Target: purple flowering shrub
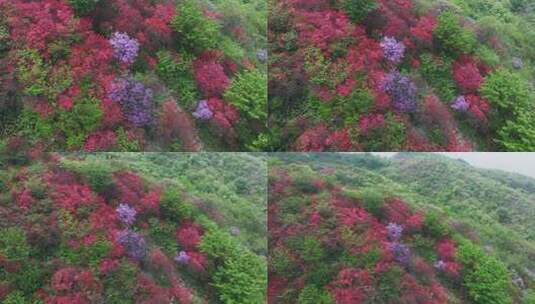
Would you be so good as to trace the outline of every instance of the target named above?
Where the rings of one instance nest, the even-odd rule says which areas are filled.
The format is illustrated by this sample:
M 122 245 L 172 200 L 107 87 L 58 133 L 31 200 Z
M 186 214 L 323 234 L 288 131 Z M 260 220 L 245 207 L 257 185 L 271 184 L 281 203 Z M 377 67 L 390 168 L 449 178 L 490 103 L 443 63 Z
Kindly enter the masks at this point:
M 110 44 L 114 51 L 114 57 L 123 63 L 128 64 L 132 64 L 135 60 L 138 54 L 139 48 L 139 44 L 137 40 L 129 37 L 126 33 L 115 32 L 109 40 Z
M 131 207 L 127 204 L 121 204 L 116 208 L 116 212 L 119 219 L 126 225 L 131 225 L 135 222 L 136 216 L 137 213 L 135 209 Z
M 403 231 L 403 227 L 402 226 L 395 223 L 389 223 L 386 227 L 386 228 L 388 232 L 389 239 L 392 241 L 398 241 L 402 236 Z
M 126 229 L 119 232 L 116 239 L 119 244 L 124 247 L 125 251 L 129 257 L 135 260 L 140 261 L 144 259 L 147 253 L 147 245 L 145 239 L 138 233 L 132 231 L 128 229 Z
M 461 96 L 457 97 L 451 106 L 451 108 L 459 112 L 464 112 L 468 110 L 470 106 L 470 105 L 464 96 Z
M 384 37 L 380 44 L 380 45 L 383 50 L 384 55 L 386 59 L 395 64 L 397 64 L 401 62 L 404 56 L 405 50 L 405 46 L 402 42 L 398 42 L 395 38 L 388 37 Z
M 196 118 L 200 120 L 208 120 L 212 118 L 213 116 L 213 112 L 208 105 L 208 102 L 205 100 L 200 100 L 198 104 L 196 109 L 193 113 L 192 115 Z
M 393 104 L 394 108 L 398 111 L 407 113 L 416 111 L 417 107 L 417 88 L 416 86 L 409 77 L 402 75 L 397 71 L 393 71 L 387 75 L 381 84 L 381 89 L 391 97 Z
M 147 88 L 141 83 L 129 77 L 125 78 L 120 78 L 116 80 L 107 96 L 111 99 L 111 100 L 120 104 L 126 120 L 139 127 L 150 125 L 153 121 L 153 94 L 151 89 Z

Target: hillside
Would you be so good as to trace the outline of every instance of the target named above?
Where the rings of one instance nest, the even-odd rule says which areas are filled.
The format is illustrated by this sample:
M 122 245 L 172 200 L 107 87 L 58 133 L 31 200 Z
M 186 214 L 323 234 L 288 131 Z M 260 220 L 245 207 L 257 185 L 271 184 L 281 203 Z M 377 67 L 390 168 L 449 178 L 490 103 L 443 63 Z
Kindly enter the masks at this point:
M 474 168 L 465 162 L 434 154 L 400 154 L 388 160 L 368 154 L 328 154 L 282 154 L 271 157 L 269 171 L 269 296 L 269 303 L 294 303 L 290 299 L 298 299 L 300 303 L 535 303 L 535 242 L 533 238 L 535 203 L 532 187 L 534 179 L 500 171 Z
M 124 154 L 120 153 L 15 155 L 2 153 L 0 157 L 0 302 L 4 304 L 25 304 L 147 303 L 178 304 L 211 303 L 263 303 L 265 298 L 266 276 L 266 164 L 264 156 L 248 154 L 195 154 L 173 153 Z
M 269 124 L 273 136 L 272 149 L 287 151 L 534 151 L 535 137 L 530 127 L 535 120 L 533 115 L 535 74 L 535 7 L 530 0 L 337 0 L 271 0 L 268 37 L 270 53 L 269 94 Z
M 48 151 L 245 151 L 262 149 L 260 134 L 264 131 L 267 102 L 266 40 L 267 4 L 261 0 L 34 0 L 1 0 L 0 5 L 0 140 L 23 139 L 30 145 Z

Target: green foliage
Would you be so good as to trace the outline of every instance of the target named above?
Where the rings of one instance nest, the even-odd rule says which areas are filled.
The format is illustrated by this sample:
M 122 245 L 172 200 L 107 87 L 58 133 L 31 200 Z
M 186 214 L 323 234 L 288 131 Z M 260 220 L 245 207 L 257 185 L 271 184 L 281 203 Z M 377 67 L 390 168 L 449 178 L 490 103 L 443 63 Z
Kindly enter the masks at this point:
M 360 191 L 359 192 L 357 197 L 360 202 L 365 210 L 375 216 L 380 216 L 382 208 L 384 204 L 385 199 L 383 194 L 377 189 L 373 188 L 365 188 Z
M 431 236 L 438 239 L 448 235 L 450 232 L 448 225 L 442 220 L 443 216 L 436 212 L 431 211 L 426 214 L 424 221 L 424 228 L 427 233 Z
M 535 290 L 528 290 L 523 299 L 523 304 L 535 304 Z
M 149 231 L 150 236 L 154 243 L 163 249 L 167 254 L 172 255 L 176 254 L 178 250 L 178 246 L 175 237 L 176 226 L 171 223 L 165 222 L 159 222 L 157 218 L 152 218 L 148 221 L 150 226 Z
M 265 298 L 265 291 L 267 280 L 265 262 L 257 256 L 250 252 L 245 251 L 236 259 L 225 259 L 223 264 L 213 276 L 213 285 L 218 291 L 220 300 L 224 303 L 230 304 L 249 303 L 263 303 Z
M 230 87 L 224 94 L 224 100 L 232 104 L 243 114 L 252 119 L 264 121 L 267 117 L 267 75 L 256 69 L 254 70 L 238 74 L 234 79 Z
M 457 256 L 458 261 L 463 265 L 463 285 L 468 289 L 468 294 L 473 302 L 477 304 L 502 304 L 513 303 L 510 294 L 510 278 L 505 265 L 493 257 L 488 255 L 481 249 L 468 241 L 464 241 L 458 249 Z
M 163 215 L 173 221 L 178 222 L 182 220 L 192 218 L 193 216 L 193 206 L 184 202 L 180 191 L 176 188 L 170 188 L 165 191 L 160 203 L 160 208 Z
M 86 97 L 76 102 L 70 111 L 61 111 L 59 115 L 58 124 L 58 128 L 65 134 L 67 146 L 69 148 L 78 148 L 83 144 L 87 136 L 98 128 L 102 117 L 102 111 L 100 108 L 98 100 Z
M 136 291 L 135 285 L 136 283 L 137 270 L 135 266 L 124 260 L 120 264 L 117 270 L 113 272 L 105 279 L 104 283 L 106 303 L 115 304 L 133 304 L 134 295 Z
M 473 52 L 477 42 L 474 34 L 469 30 L 463 28 L 459 23 L 459 17 L 451 12 L 443 12 L 438 18 L 438 25 L 434 32 L 434 36 L 439 43 L 442 49 L 447 52 L 455 55 L 462 54 L 469 54 Z
M 22 84 L 24 88 L 24 93 L 31 96 L 43 96 L 50 100 L 55 100 L 57 96 L 71 86 L 72 80 L 68 67 L 59 65 L 52 68 L 46 64 L 37 51 L 28 49 L 26 50 L 19 51 L 17 60 L 18 79 Z
M 277 248 L 272 252 L 270 254 L 270 260 L 269 264 L 270 270 L 274 273 L 279 275 L 283 275 L 288 277 L 292 277 L 292 274 L 297 270 L 295 266 L 297 265 L 292 262 L 287 251 L 281 248 Z
M 45 139 L 49 139 L 53 137 L 54 131 L 54 127 L 52 119 L 43 119 L 38 113 L 28 110 L 23 110 L 18 119 L 18 128 L 20 131 L 20 133 L 30 140 Z
M 111 245 L 106 239 L 101 239 L 96 241 L 96 242 L 89 246 L 81 246 L 76 249 L 71 248 L 68 246 L 62 245 L 60 248 L 59 255 L 64 262 L 68 264 L 75 265 L 88 265 L 91 267 L 97 267 L 100 263 L 108 254 L 111 250 Z
M 342 0 L 342 8 L 353 22 L 358 23 L 362 21 L 369 13 L 378 8 L 378 3 L 374 0 Z
M 100 0 L 68 0 L 69 3 L 74 10 L 77 15 L 80 16 L 86 15 L 90 13 L 96 6 Z
M 156 73 L 165 83 L 165 84 L 179 96 L 179 103 L 188 109 L 193 109 L 195 106 L 198 99 L 198 94 L 196 84 L 191 69 L 191 59 L 181 57 L 180 60 L 175 60 L 169 51 L 160 51 L 157 53 L 158 61 L 155 69 Z
M 324 258 L 325 254 L 320 242 L 313 237 L 305 237 L 302 242 L 301 247 L 300 245 L 299 252 L 301 257 L 305 262 L 310 263 L 320 262 Z
M 442 101 L 448 103 L 453 100 L 457 95 L 457 88 L 451 73 L 451 60 L 444 58 L 439 59 L 434 57 L 430 54 L 424 54 L 419 58 L 421 59 L 420 72 L 423 77 L 426 81 L 435 91 Z
M 195 53 L 200 53 L 207 49 L 213 49 L 217 46 L 219 34 L 219 26 L 216 22 L 209 19 L 204 16 L 203 12 L 196 1 L 190 0 L 186 0 L 177 7 L 177 15 L 171 22 L 171 27 L 177 34 L 178 47 L 183 50 Z
M 227 233 L 218 229 L 208 231 L 202 238 L 200 246 L 200 250 L 210 258 L 215 260 L 216 268 L 213 278 L 213 285 L 218 292 L 219 298 L 223 303 L 233 304 L 244 303 L 260 303 L 264 302 L 266 283 L 267 285 L 266 263 L 264 259 L 254 254 L 240 245 L 238 242 Z
M 367 139 L 362 141 L 365 151 L 399 151 L 403 150 L 406 138 L 406 128 L 404 124 L 400 121 L 393 115 L 389 113 L 385 117 L 385 127 L 381 129 L 374 130 L 366 136 Z
M 332 298 L 329 293 L 312 285 L 307 285 L 300 292 L 297 304 L 333 304 L 334 300 Z
M 132 139 L 129 138 L 127 133 L 126 132 L 123 127 L 121 127 L 116 130 L 117 142 L 117 146 L 119 147 L 119 151 L 122 152 L 137 152 L 141 151 L 141 146 L 138 140 Z
M 8 228 L 0 230 L 0 256 L 4 256 L 7 260 L 18 261 L 23 260 L 28 258 L 30 252 L 30 248 L 27 243 L 25 234 L 23 230 L 19 228 Z
M 482 96 L 489 101 L 491 105 L 499 108 L 502 113 L 524 109 L 529 102 L 529 93 L 528 86 L 524 80 L 517 74 L 504 69 L 499 69 L 490 74 L 487 78 L 481 89 Z
M 34 294 L 37 290 L 43 286 L 45 277 L 45 272 L 43 271 L 41 266 L 31 262 L 24 262 L 22 268 L 17 272 L 8 274 L 7 279 L 12 285 L 17 287 L 22 293 L 28 296 Z
M 83 177 L 87 181 L 90 186 L 92 190 L 98 193 L 103 193 L 111 188 L 113 184 L 112 175 L 113 169 L 109 167 L 109 165 L 103 162 L 90 164 L 85 163 L 81 162 L 73 162 L 67 161 L 62 164 L 68 170 L 74 172 Z
M 498 143 L 507 151 L 513 152 L 516 151 L 535 151 L 535 130 L 533 127 L 535 124 L 535 113 L 531 110 L 525 110 L 527 111 L 520 112 L 516 118 L 511 120 L 507 120 L 503 126 L 498 132 Z
M 403 272 L 404 271 L 397 266 L 392 267 L 385 273 L 380 277 L 379 282 L 376 303 L 381 304 L 391 303 L 396 301 L 399 297 L 401 292 L 400 287 L 400 282 Z

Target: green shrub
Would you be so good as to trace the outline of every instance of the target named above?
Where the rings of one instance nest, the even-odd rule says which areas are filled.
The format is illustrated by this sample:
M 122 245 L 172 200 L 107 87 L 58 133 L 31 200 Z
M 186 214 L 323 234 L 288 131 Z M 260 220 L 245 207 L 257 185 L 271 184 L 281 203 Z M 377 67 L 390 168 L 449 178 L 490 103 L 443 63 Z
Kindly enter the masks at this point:
M 514 120 L 507 120 L 500 130 L 498 132 L 498 138 L 497 142 L 507 151 L 513 152 L 514 151 L 535 151 L 535 130 L 533 127 L 535 124 L 535 113 L 531 110 L 526 110 L 517 114 L 519 115 Z
M 134 303 L 133 299 L 136 292 L 136 287 L 137 268 L 133 265 L 126 261 L 122 261 L 118 268 L 108 276 L 104 282 L 105 296 L 106 303 L 115 304 L 130 304 Z
M 403 122 L 399 121 L 395 116 L 391 114 L 387 114 L 385 117 L 385 127 L 381 129 L 377 129 L 368 134 L 366 139 L 362 141 L 364 149 L 364 151 L 401 151 L 405 143 L 406 137 L 406 128 Z
M 179 49 L 195 53 L 200 53 L 207 49 L 213 49 L 217 46 L 219 34 L 219 25 L 215 22 L 205 17 L 202 10 L 198 5 L 196 1 L 190 0 L 186 0 L 177 7 L 177 15 L 171 22 L 171 27 L 177 34 L 178 45 Z
M 312 285 L 308 285 L 300 291 L 298 300 L 298 304 L 333 304 L 334 300 L 332 298 L 329 293 Z
M 454 99 L 457 95 L 457 88 L 451 72 L 451 61 L 446 58 L 433 58 L 433 56 L 429 54 L 424 54 L 420 57 L 421 63 L 419 71 L 428 84 L 431 86 L 442 101 L 448 103 Z
M 510 292 L 510 278 L 505 265 L 493 257 L 488 255 L 481 249 L 468 241 L 464 241 L 458 248 L 457 255 L 457 260 L 463 265 L 463 284 L 466 288 L 469 296 L 473 303 L 478 304 L 505 304 L 512 303 Z
M 267 117 L 267 75 L 256 69 L 254 70 L 238 74 L 234 79 L 230 87 L 224 94 L 224 99 L 235 106 L 239 111 L 250 119 L 260 120 L 264 121 Z
M 70 111 L 60 111 L 58 122 L 58 127 L 64 134 L 66 138 L 67 148 L 78 148 L 83 144 L 87 136 L 98 128 L 102 117 L 102 111 L 100 108 L 98 100 L 91 98 L 84 98 L 76 102 Z
M 157 53 L 158 61 L 156 68 L 156 73 L 165 83 L 165 84 L 179 96 L 179 103 L 188 109 L 193 109 L 196 105 L 198 98 L 198 94 L 196 84 L 192 73 L 191 64 L 191 59 L 181 57 L 181 60 L 175 60 L 169 51 L 161 51 Z
M 477 42 L 474 33 L 462 27 L 459 23 L 459 17 L 451 12 L 443 12 L 438 18 L 438 25 L 434 32 L 434 36 L 440 45 L 441 48 L 448 53 L 456 55 L 463 54 L 469 54 L 473 52 Z
M 512 73 L 504 69 L 499 69 L 490 74 L 486 79 L 485 82 L 481 88 L 481 94 L 491 105 L 499 108 L 504 113 L 512 111 L 523 110 L 529 102 L 529 91 L 528 86 L 526 83 L 518 74 Z
M 372 188 L 363 188 L 358 194 L 357 198 L 361 203 L 364 209 L 375 216 L 380 216 L 382 212 L 381 211 L 384 204 L 385 199 L 383 194 L 382 194 L 381 190 Z
M 300 245 L 299 252 L 301 257 L 305 262 L 312 263 L 319 262 L 324 258 L 325 254 L 320 242 L 316 239 L 312 237 L 305 237 L 302 242 L 301 247 Z
M 127 134 L 123 127 L 121 127 L 116 130 L 117 142 L 118 150 L 121 152 L 137 152 L 141 151 L 141 145 L 138 140 L 134 139 L 130 139 Z
M 193 217 L 194 210 L 192 205 L 184 202 L 183 201 L 181 193 L 178 189 L 174 188 L 168 188 L 165 192 L 161 200 L 160 205 L 161 213 L 167 218 L 173 221 L 178 222 L 183 220 L 188 219 Z
M 528 290 L 528 291 L 525 295 L 523 299 L 523 304 L 535 304 L 535 290 Z
M 265 299 L 265 291 L 267 282 L 266 267 L 265 261 L 261 258 L 248 251 L 242 251 L 240 255 L 234 259 L 225 259 L 224 263 L 216 272 L 213 277 L 213 286 L 218 290 L 219 298 L 223 303 L 231 304 L 246 303 L 263 303 Z
M 77 15 L 80 16 L 86 15 L 90 13 L 96 6 L 100 0 L 68 0 L 69 3 Z
M 32 141 L 40 139 L 49 139 L 53 137 L 54 133 L 54 127 L 52 119 L 43 119 L 38 113 L 28 110 L 23 110 L 19 117 L 18 124 L 18 128 L 21 134 Z
M 362 21 L 367 15 L 378 7 L 378 6 L 375 0 L 342 0 L 342 8 L 353 22 L 357 23 Z
M 63 163 L 64 167 L 68 170 L 76 173 L 86 179 L 92 190 L 98 193 L 103 193 L 111 187 L 113 186 L 112 173 L 112 169 L 106 163 L 102 162 L 94 162 L 90 164 L 83 162 L 76 161 L 74 162 L 65 161 Z
M 155 244 L 163 249 L 166 253 L 170 255 L 174 255 L 178 251 L 178 247 L 177 243 L 175 239 L 176 226 L 170 223 L 165 222 L 161 222 L 156 218 L 152 218 L 148 221 L 150 226 L 149 228 L 149 232 L 151 239 Z
M 266 262 L 262 257 L 258 256 L 241 246 L 236 239 L 232 238 L 229 234 L 216 229 L 208 231 L 203 237 L 200 246 L 200 250 L 213 260 L 215 265 L 215 272 L 213 276 L 213 285 L 216 289 L 220 300 L 224 303 L 232 304 L 236 303 L 263 303 L 267 281 Z
M 430 212 L 426 214 L 424 222 L 424 229 L 426 233 L 433 237 L 438 239 L 443 237 L 449 235 L 450 230 L 447 224 L 442 220 L 442 216 L 436 212 Z
M 14 273 L 8 273 L 7 279 L 13 287 L 14 286 L 24 294 L 30 296 L 34 294 L 38 289 L 42 288 L 44 281 L 45 276 L 45 272 L 42 270 L 42 266 L 32 262 L 27 262 L 22 264 L 22 268 L 18 272 Z
M 285 249 L 280 248 L 276 248 L 270 255 L 270 261 L 269 266 L 271 271 L 276 274 L 281 275 L 288 277 L 292 277 L 292 275 L 297 269 L 296 264 L 293 263 L 288 253 Z
M 29 255 L 30 251 L 30 247 L 27 243 L 26 236 L 23 230 L 19 228 L 8 228 L 0 230 L 0 255 L 4 257 L 8 260 L 18 261 L 27 259 Z

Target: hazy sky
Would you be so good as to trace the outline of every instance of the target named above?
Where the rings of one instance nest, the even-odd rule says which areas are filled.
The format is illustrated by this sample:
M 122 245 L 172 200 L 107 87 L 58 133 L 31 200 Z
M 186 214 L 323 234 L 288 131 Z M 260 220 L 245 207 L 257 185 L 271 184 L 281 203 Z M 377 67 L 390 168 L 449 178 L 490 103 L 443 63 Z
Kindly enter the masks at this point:
M 476 167 L 492 169 L 498 169 L 511 172 L 515 172 L 535 178 L 535 153 L 506 153 L 474 152 L 466 153 L 457 152 L 453 153 L 439 153 L 454 158 L 459 158 L 464 160 Z M 397 154 L 395 153 L 373 153 L 375 154 L 388 157 Z

